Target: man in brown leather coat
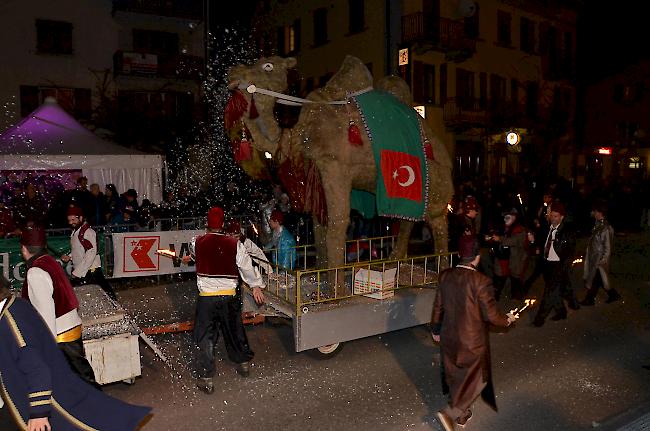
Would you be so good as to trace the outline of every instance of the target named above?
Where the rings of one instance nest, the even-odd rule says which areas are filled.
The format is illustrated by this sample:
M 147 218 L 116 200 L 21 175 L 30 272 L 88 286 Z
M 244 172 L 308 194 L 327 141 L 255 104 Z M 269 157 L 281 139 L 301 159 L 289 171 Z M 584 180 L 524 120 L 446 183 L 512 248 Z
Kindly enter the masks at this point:
M 478 241 L 475 236 L 463 236 L 459 244 L 460 264 L 443 272 L 440 276 L 439 286 L 433 308 L 432 325 L 432 334 L 434 341 L 439 342 L 441 346 L 444 370 L 443 388 L 447 384 L 450 394 L 449 405 L 437 413 L 437 417 L 446 431 L 453 430 L 456 424 L 464 426 L 473 414 L 469 408 L 479 394 L 492 408 L 496 409 L 494 390 L 492 385 L 488 328 L 490 324 L 507 327 L 517 318 L 512 315 L 504 315 L 498 311 L 491 279 L 475 270 L 480 260 Z

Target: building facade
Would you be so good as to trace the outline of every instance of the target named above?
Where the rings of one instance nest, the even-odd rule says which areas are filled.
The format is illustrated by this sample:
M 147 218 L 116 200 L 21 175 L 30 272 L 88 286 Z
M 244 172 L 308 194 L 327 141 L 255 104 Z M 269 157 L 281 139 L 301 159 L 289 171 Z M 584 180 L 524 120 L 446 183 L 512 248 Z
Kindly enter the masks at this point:
M 650 157 L 650 99 L 647 92 L 650 87 L 650 60 L 644 60 L 626 68 L 617 74 L 598 81 L 588 86 L 585 92 L 585 113 L 583 150 L 580 155 L 580 165 L 584 165 L 584 174 L 588 182 L 617 177 L 624 180 L 646 180 L 650 172 L 648 164 Z
M 573 126 L 576 106 L 575 67 L 576 10 L 551 0 L 482 0 L 473 2 L 468 0 L 403 0 L 399 1 L 321 0 L 309 2 L 309 10 L 298 0 L 260 1 L 257 16 L 258 37 L 262 55 L 276 54 L 297 57 L 303 93 L 324 84 L 337 69 L 346 54 L 355 55 L 368 65 L 375 78 L 392 73 L 401 75 L 411 86 L 415 104 L 453 155 L 456 177 L 494 177 L 505 174 L 552 172 L 567 177 L 574 177 L 576 162 L 575 131 Z M 507 132 L 514 132 L 520 139 L 516 145 L 506 144 Z
M 7 63 L 0 70 L 0 101 L 5 105 L 5 114 L 0 125 L 2 130 L 27 115 L 49 96 L 55 97 L 60 105 L 76 118 L 97 132 L 104 131 L 122 144 L 148 150 L 164 151 L 177 134 L 188 128 L 201 91 L 200 77 L 203 72 L 205 55 L 204 36 L 203 2 L 191 0 L 173 2 L 157 0 L 63 0 L 54 2 L 42 0 L 23 1 L 9 0 L 0 7 L 0 38 Z

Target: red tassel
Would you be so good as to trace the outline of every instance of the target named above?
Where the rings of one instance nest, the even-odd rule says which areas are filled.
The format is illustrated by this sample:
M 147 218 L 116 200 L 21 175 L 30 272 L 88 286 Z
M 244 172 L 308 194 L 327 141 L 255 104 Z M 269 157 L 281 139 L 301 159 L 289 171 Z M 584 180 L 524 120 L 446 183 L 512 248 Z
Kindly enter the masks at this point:
M 241 141 L 239 145 L 239 160 L 236 161 L 245 161 L 252 160 L 252 148 L 250 143 L 245 136 Z
M 355 146 L 359 146 L 363 145 L 363 144 L 360 131 L 357 125 L 352 121 L 350 121 L 348 131 L 348 139 L 351 144 Z
M 431 160 L 435 160 L 433 153 L 432 146 L 430 142 L 426 142 L 424 149 L 425 149 L 425 154 L 427 159 Z
M 241 91 L 238 90 L 231 93 L 231 96 L 226 106 L 224 114 L 224 123 L 226 129 L 231 129 L 235 122 L 239 120 L 247 109 L 248 103 L 245 98 Z
M 251 100 L 251 104 L 249 112 L 249 118 L 251 119 L 255 119 L 259 117 L 259 114 L 256 108 L 254 97 L 252 97 Z

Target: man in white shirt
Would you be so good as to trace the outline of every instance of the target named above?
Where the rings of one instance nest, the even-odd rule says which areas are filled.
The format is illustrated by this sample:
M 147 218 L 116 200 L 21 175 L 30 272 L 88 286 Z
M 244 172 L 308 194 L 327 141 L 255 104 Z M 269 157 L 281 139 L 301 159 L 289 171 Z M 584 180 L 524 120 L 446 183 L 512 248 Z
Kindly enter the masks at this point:
M 79 304 L 69 280 L 60 264 L 51 256 L 46 253 L 46 239 L 45 230 L 35 228 L 25 229 L 22 233 L 20 242 L 22 255 L 26 263 L 27 271 L 21 294 L 23 298 L 29 300 L 41 316 L 67 359 L 71 367 L 82 379 L 98 388 L 93 371 L 85 357 L 82 339 L 82 323 L 78 311 Z
M 552 202 L 549 219 L 551 224 L 546 239 L 544 247 L 544 272 L 545 288 L 538 312 L 533 322 L 534 326 L 541 327 L 549 313 L 554 310 L 555 314 L 550 319 L 556 321 L 566 319 L 568 314 L 563 301 L 563 296 L 567 299 L 570 308 L 577 310 L 579 306 L 572 288 L 569 274 L 574 255 L 576 242 L 573 230 L 564 221 L 566 213 L 565 207 L 559 202 Z
M 68 223 L 73 230 L 71 237 L 71 254 L 61 256 L 61 260 L 66 263 L 72 260 L 73 265 L 72 278 L 73 285 L 95 284 L 99 285 L 113 300 L 117 300 L 116 294 L 104 276 L 101 267 L 101 261 L 98 251 L 96 233 L 86 221 L 81 208 L 77 207 L 69 207 L 67 214 Z

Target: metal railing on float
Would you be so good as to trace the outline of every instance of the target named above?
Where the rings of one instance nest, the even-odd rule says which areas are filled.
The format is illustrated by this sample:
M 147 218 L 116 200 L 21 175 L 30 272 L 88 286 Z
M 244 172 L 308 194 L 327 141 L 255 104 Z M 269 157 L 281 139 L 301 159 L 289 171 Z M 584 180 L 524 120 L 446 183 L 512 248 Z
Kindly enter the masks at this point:
M 267 291 L 294 309 L 296 317 L 306 313 L 312 308 L 336 303 L 338 301 L 367 296 L 377 299 L 385 299 L 393 296 L 395 292 L 401 289 L 414 287 L 425 288 L 436 288 L 440 271 L 457 264 L 457 252 L 444 253 L 398 259 L 357 262 L 334 268 L 300 270 L 295 271 L 279 268 L 272 274 L 265 274 L 266 287 Z

